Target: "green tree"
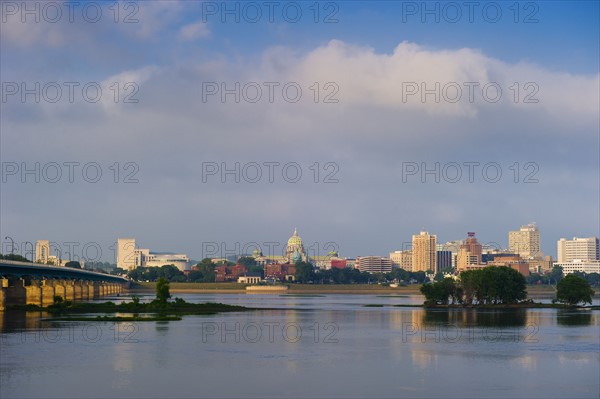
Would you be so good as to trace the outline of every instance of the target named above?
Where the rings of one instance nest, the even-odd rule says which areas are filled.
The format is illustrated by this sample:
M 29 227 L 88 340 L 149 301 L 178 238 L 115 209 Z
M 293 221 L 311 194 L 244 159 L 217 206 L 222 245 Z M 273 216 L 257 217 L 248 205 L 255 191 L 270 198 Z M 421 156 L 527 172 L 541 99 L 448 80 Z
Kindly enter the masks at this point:
M 569 274 L 560 281 L 557 285 L 557 290 L 556 299 L 558 302 L 565 303 L 569 305 L 575 305 L 581 302 L 592 304 L 592 296 L 594 292 L 587 281 L 585 279 L 573 274 Z
M 25 257 L 22 256 L 17 254 L 10 254 L 4 255 L 0 254 L 0 259 L 9 260 L 14 261 L 27 262 L 31 263 L 31 261 Z
M 81 264 L 77 261 L 70 261 L 65 264 L 65 267 L 81 269 Z
M 238 264 L 240 264 L 246 267 L 246 268 L 250 268 L 257 265 L 256 261 L 254 257 L 247 256 L 243 256 L 238 259 Z
M 453 278 L 448 277 L 441 281 L 422 285 L 420 289 L 421 292 L 426 298 L 425 304 L 440 304 L 447 305 L 452 298 L 452 303 L 459 302 L 462 295 L 460 289 L 456 284 Z
M 300 262 L 296 264 L 296 269 L 295 278 L 297 282 L 304 283 L 311 281 L 314 281 L 316 277 L 313 265 L 310 263 L 304 262 Z
M 196 280 L 196 282 L 214 282 L 216 277 L 215 272 L 215 266 L 210 259 L 206 258 L 199 263 L 195 266 L 195 270 L 201 273 L 203 279 L 199 280 Z M 198 277 L 198 275 L 195 276 Z
M 156 300 L 160 303 L 166 303 L 169 298 L 171 297 L 169 283 L 165 278 L 162 277 L 158 279 L 156 286 Z
M 552 269 L 548 275 L 549 284 L 550 283 L 558 284 L 563 277 L 563 270 L 561 266 L 555 265 Z

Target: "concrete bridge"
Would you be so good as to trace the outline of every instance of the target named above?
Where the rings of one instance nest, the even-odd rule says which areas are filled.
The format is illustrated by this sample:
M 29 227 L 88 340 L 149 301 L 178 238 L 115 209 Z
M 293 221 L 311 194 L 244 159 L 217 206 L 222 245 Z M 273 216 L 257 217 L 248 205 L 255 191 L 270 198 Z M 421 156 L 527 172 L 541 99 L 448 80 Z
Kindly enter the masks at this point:
M 54 303 L 54 296 L 62 297 L 66 301 L 73 301 L 98 299 L 104 296 L 119 294 L 129 287 L 129 280 L 121 277 L 78 269 L 52 266 L 34 263 L 0 260 L 0 311 L 5 310 L 7 306 L 31 304 L 41 306 L 47 306 Z

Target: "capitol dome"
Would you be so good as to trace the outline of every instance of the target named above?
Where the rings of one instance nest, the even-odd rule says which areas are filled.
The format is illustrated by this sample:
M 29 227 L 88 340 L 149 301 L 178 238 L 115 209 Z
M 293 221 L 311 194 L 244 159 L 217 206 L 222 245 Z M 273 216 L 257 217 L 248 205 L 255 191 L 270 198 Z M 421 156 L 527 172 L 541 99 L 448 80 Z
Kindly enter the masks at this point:
M 301 248 L 303 245 L 302 239 L 298 236 L 297 231 L 296 229 L 295 229 L 293 234 L 288 241 L 288 248 L 293 247 L 297 248 Z

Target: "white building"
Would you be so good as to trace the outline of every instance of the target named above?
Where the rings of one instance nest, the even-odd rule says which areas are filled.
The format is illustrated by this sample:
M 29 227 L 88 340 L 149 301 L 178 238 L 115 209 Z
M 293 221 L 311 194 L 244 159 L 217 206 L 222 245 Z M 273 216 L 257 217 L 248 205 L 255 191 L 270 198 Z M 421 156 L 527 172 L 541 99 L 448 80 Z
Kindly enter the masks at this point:
M 116 260 L 117 267 L 128 270 L 132 269 L 136 267 L 135 258 L 135 238 L 118 238 L 117 243 L 117 262 Z
M 576 259 L 585 260 L 600 260 L 600 256 L 599 239 L 595 237 L 581 238 L 574 237 L 572 240 L 566 240 L 564 237 L 557 241 L 557 262 L 571 262 Z
M 577 259 L 570 262 L 555 262 L 554 265 L 557 266 L 561 266 L 563 270 L 563 275 L 567 275 L 576 271 L 583 272 L 587 274 L 592 273 L 600 273 L 600 261 L 596 260 L 581 260 Z
M 153 252 L 148 249 L 135 248 L 135 238 L 119 238 L 117 241 L 117 267 L 129 270 L 138 267 L 161 267 L 167 265 L 173 265 L 182 271 L 191 270 L 190 260 L 186 254 L 165 252 Z
M 160 267 L 168 265 L 172 265 L 176 266 L 179 270 L 183 271 L 187 270 L 191 270 L 190 260 L 185 254 L 167 253 L 149 252 L 148 256 L 145 260 L 143 267 Z

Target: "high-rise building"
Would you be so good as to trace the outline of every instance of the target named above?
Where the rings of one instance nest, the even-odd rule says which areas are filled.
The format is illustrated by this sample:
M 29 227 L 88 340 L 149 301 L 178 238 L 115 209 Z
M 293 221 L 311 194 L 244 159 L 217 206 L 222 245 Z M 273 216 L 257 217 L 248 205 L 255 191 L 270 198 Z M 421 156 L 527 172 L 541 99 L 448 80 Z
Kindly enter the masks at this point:
M 444 269 L 447 269 L 452 268 L 452 252 L 450 251 L 442 250 L 438 250 L 436 255 L 437 259 L 436 272 L 438 272 Z
M 357 257 L 356 262 L 356 267 L 359 271 L 363 272 L 376 273 L 388 273 L 392 271 L 392 262 L 390 258 L 388 258 L 377 256 L 367 256 L 365 257 Z
M 117 267 L 124 269 L 131 269 L 135 268 L 136 263 L 135 248 L 135 238 L 118 238 L 117 243 Z
M 459 252 L 457 256 L 457 268 L 459 271 L 466 270 L 470 266 L 480 265 L 482 262 L 482 245 L 478 243 L 477 239 L 474 232 L 468 232 L 468 236 L 464 243 L 460 247 Z
M 431 235 L 425 231 L 421 231 L 419 235 L 412 235 L 412 271 L 429 271 L 427 270 L 436 271 L 436 257 L 437 259 L 436 244 L 436 235 Z
M 47 264 L 50 254 L 50 245 L 49 240 L 38 240 L 36 243 L 35 259 L 36 263 L 38 263 Z
M 568 240 L 561 238 L 557 243 L 557 262 L 560 263 L 572 262 L 574 260 L 600 260 L 600 252 L 599 239 L 595 237 L 581 238 L 574 237 L 572 240 Z
M 536 225 L 533 223 L 521 227 L 519 231 L 509 231 L 508 235 L 509 249 L 510 253 L 519 254 L 523 259 L 534 258 L 542 258 L 543 255 L 540 249 L 540 232 Z

